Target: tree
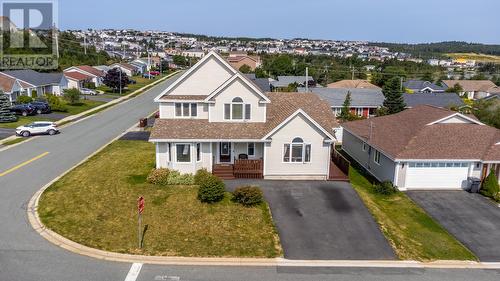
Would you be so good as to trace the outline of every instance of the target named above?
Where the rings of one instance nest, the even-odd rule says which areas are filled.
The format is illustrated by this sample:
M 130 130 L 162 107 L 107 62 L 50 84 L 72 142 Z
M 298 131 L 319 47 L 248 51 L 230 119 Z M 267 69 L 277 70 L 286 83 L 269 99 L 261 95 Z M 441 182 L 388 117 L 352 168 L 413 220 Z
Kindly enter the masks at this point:
M 80 96 L 81 94 L 79 90 L 75 88 L 70 88 L 72 89 L 65 89 L 63 94 L 63 98 L 69 103 L 71 104 L 75 104 L 80 100 Z
M 434 81 L 432 72 L 425 72 L 421 77 L 420 79 L 424 81 L 428 81 L 432 82 Z
M 168 71 L 169 69 L 169 65 L 168 61 L 162 59 L 160 63 L 161 67 L 162 74 L 163 73 L 164 73 Z
M 350 109 L 351 109 L 351 101 L 352 103 L 351 93 L 349 90 L 346 95 L 340 115 L 337 117 L 342 121 L 351 121 L 360 119 L 357 115 L 353 114 Z
M 473 114 L 482 122 L 489 125 L 500 129 L 500 100 L 496 99 L 490 100 L 479 100 L 474 103 L 473 110 Z
M 393 77 L 386 82 L 383 87 L 382 91 L 385 97 L 383 104 L 383 106 L 387 108 L 387 114 L 394 114 L 400 112 L 404 110 L 406 106 L 403 95 L 401 89 L 401 82 L 399 77 Z
M 488 175 L 485 179 L 480 192 L 486 196 L 495 198 L 499 192 L 499 187 L 498 180 L 493 169 L 491 169 Z
M 189 64 L 189 62 L 187 58 L 183 56 L 179 55 L 174 55 L 173 58 L 173 63 L 179 66 L 188 66 Z
M 464 91 L 463 90 L 462 86 L 458 83 L 455 83 L 453 87 L 447 88 L 445 91 L 449 93 L 454 93 L 459 94 Z
M 15 122 L 18 120 L 17 116 L 12 112 L 10 110 L 11 105 L 8 96 L 1 91 L 0 92 L 0 123 Z
M 343 104 L 340 115 L 339 114 L 339 119 L 343 121 L 348 121 L 351 114 L 350 109 L 351 101 L 351 95 L 350 91 L 348 91 Z
M 239 69 L 240 72 L 243 73 L 251 73 L 252 71 L 251 67 L 246 64 L 243 64 Z
M 118 68 L 114 68 L 109 70 L 105 77 L 103 81 L 104 84 L 115 91 L 127 86 L 130 82 L 127 75 Z M 121 81 L 120 78 L 120 71 L 121 73 Z

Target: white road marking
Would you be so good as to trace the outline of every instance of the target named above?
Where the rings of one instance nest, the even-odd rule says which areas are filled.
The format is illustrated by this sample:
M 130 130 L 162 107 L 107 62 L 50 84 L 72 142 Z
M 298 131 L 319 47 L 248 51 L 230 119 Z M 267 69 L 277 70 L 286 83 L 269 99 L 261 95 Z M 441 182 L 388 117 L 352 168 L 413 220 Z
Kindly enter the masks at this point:
M 143 264 L 141 263 L 133 263 L 125 279 L 125 281 L 135 281 L 139 275 L 140 272 Z

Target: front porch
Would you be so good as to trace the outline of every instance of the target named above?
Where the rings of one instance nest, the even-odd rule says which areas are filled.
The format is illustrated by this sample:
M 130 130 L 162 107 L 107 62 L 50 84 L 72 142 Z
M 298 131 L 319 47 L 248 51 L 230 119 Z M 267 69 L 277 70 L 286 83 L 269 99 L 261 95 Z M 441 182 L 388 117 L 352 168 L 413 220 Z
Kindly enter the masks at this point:
M 223 179 L 247 178 L 252 179 L 259 179 L 263 178 L 263 159 L 236 159 L 233 164 L 215 164 L 213 168 L 212 173 Z

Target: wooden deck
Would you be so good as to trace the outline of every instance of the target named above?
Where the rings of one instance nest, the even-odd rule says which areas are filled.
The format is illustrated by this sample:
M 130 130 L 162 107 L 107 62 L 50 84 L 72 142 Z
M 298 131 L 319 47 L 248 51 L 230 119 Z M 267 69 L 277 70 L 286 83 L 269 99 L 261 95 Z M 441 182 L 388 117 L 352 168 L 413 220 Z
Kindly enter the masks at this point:
M 215 164 L 213 168 L 213 174 L 223 179 L 246 178 L 254 178 L 256 179 L 263 178 L 263 160 L 259 159 L 254 160 L 252 159 L 243 159 L 241 160 L 235 160 L 233 164 Z

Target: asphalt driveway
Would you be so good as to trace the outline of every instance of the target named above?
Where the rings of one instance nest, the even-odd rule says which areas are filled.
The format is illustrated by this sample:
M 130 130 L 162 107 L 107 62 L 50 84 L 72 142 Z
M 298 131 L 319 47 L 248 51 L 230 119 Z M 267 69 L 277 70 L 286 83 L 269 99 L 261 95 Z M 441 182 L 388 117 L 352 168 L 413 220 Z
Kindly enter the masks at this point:
M 500 261 L 500 208 L 490 201 L 479 194 L 471 194 L 464 191 L 410 191 L 406 193 L 429 214 L 435 219 L 449 232 L 468 248 L 482 261 Z
M 394 252 L 381 232 L 371 215 L 349 183 L 343 182 L 309 181 L 277 181 L 255 180 L 230 180 L 225 182 L 229 190 L 233 190 L 236 186 L 252 184 L 260 186 L 263 190 L 266 199 L 269 203 L 284 251 L 285 258 L 292 259 L 337 259 L 348 260 L 371 259 L 380 260 L 395 259 Z

